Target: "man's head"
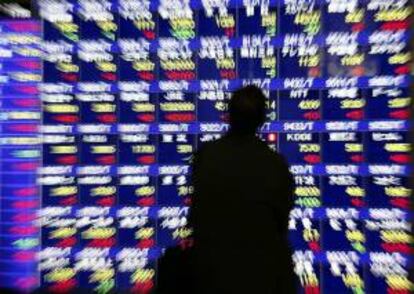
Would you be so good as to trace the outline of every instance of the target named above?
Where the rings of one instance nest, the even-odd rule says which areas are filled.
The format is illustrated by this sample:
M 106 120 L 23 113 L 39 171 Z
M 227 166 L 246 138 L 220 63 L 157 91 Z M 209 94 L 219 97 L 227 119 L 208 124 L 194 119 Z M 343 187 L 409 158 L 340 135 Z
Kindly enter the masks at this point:
M 239 133 L 254 133 L 257 129 L 257 128 L 263 124 L 265 120 L 266 104 L 266 98 L 261 89 L 253 85 L 249 85 L 234 92 L 229 103 L 229 115 L 231 131 Z

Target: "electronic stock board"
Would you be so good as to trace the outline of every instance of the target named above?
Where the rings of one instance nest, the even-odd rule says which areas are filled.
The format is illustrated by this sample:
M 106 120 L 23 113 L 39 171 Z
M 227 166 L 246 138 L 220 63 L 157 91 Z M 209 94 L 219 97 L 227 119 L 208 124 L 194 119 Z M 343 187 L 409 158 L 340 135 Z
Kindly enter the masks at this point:
M 408 0 L 183 0 L 54 1 L 38 0 L 37 4 L 43 41 L 37 46 L 43 61 L 41 70 L 30 67 L 39 87 L 24 85 L 24 93 L 35 106 L 41 100 L 41 136 L 37 159 L 24 159 L 32 153 L 26 150 L 19 151 L 20 166 L 3 159 L 2 194 L 1 204 L 3 229 L 11 245 L 19 244 L 20 251 L 9 251 L 1 260 L 16 256 L 27 272 L 26 264 L 37 265 L 38 269 L 18 280 L 20 285 L 40 285 L 51 290 L 62 291 L 86 286 L 102 293 L 115 289 L 129 289 L 138 293 L 150 293 L 157 283 L 157 261 L 165 248 L 178 244 L 185 246 L 191 244 L 191 231 L 186 219 L 191 203 L 190 163 L 192 154 L 204 142 L 219 138 L 227 130 L 226 109 L 231 92 L 244 85 L 256 84 L 267 94 L 267 120 L 260 132 L 261 138 L 287 158 L 296 183 L 294 208 L 289 221 L 290 240 L 294 250 L 295 272 L 301 281 L 300 293 L 409 293 L 413 286 L 408 277 L 412 247 L 410 215 L 410 145 L 409 125 L 411 101 L 409 92 L 410 78 L 409 19 L 412 9 Z M 6 174 L 17 167 L 29 173 L 39 160 L 38 179 L 28 189 L 12 190 L 24 179 Z M 31 222 L 30 216 L 14 215 L 10 207 L 17 198 L 21 209 L 39 209 L 36 226 L 15 226 L 14 221 Z M 16 93 L 3 90 L 4 98 L 15 98 Z M 246 232 L 246 238 L 255 238 L 255 232 Z M 2 152 L 8 156 L 8 149 L 2 145 Z M 29 107 L 26 102 L 15 107 Z M 27 181 L 35 179 L 32 171 Z M 16 267 L 17 278 L 22 269 Z

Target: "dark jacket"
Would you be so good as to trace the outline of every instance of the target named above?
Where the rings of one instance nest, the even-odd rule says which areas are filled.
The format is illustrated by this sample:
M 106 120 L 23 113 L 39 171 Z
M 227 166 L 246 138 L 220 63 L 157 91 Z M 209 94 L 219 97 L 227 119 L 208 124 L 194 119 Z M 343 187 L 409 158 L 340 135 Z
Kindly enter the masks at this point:
M 195 293 L 224 294 L 245 294 L 295 293 L 293 268 L 287 236 L 288 216 L 293 204 L 292 196 L 293 178 L 283 157 L 273 151 L 263 142 L 254 135 L 244 135 L 228 134 L 221 139 L 204 145 L 195 156 L 193 166 L 194 200 L 190 215 L 190 222 L 194 229 L 194 242 L 196 288 Z

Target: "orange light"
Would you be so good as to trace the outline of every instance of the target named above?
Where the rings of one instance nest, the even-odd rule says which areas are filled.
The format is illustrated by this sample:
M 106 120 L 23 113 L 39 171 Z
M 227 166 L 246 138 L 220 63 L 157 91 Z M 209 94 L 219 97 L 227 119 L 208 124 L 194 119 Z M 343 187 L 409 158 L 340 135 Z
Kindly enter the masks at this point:
M 273 142 L 275 142 L 277 138 L 276 135 L 276 134 L 271 133 L 273 134 L 268 134 L 268 141 Z

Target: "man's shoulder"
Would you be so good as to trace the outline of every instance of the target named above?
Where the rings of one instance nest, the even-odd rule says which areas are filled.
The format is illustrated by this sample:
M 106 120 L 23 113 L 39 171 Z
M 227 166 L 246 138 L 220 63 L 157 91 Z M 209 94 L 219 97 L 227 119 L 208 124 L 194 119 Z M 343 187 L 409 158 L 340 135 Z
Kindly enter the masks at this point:
M 268 158 L 270 164 L 271 163 L 275 163 L 275 162 L 279 164 L 285 162 L 285 158 L 281 154 L 276 151 L 272 149 L 264 142 L 262 142 L 262 144 L 261 148 L 263 148 L 267 160 Z
M 255 144 L 258 151 L 261 155 L 260 157 L 261 159 L 260 161 L 263 166 L 267 166 L 275 168 L 279 168 L 283 167 L 287 165 L 287 162 L 284 156 L 276 151 L 270 148 L 268 144 L 264 141 L 258 138 L 257 139 Z
M 204 157 L 208 156 L 208 154 L 214 154 L 216 149 L 218 139 L 214 141 L 210 141 L 204 142 L 199 146 L 198 146 L 197 150 L 194 154 L 194 157 L 200 159 L 201 157 L 205 158 Z
M 260 153 L 269 163 L 280 162 L 284 161 L 284 157 L 280 154 L 269 147 L 267 143 L 260 139 L 256 137 L 248 140 L 246 145 L 248 149 L 254 153 Z M 228 136 L 224 136 L 216 140 L 203 143 L 198 150 L 197 153 L 198 154 L 208 155 L 209 154 L 213 155 L 220 152 L 221 150 L 225 150 L 230 151 L 234 148 L 235 142 L 233 142 L 234 138 Z

